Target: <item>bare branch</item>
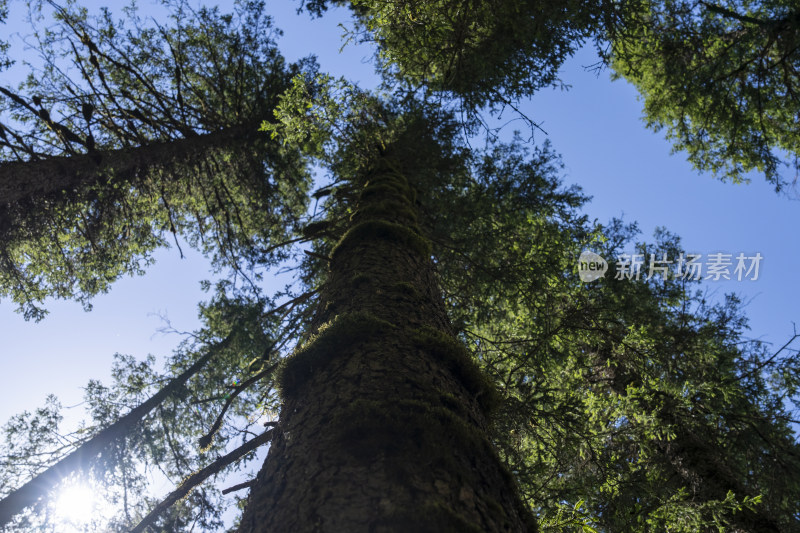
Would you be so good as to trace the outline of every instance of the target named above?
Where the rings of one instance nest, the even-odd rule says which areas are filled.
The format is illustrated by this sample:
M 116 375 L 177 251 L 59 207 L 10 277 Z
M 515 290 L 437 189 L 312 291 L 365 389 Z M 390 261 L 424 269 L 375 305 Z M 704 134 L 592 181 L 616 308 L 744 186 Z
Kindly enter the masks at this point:
M 223 468 L 231 464 L 250 452 L 271 440 L 275 429 L 270 429 L 226 455 L 221 457 L 209 465 L 188 477 L 176 490 L 171 493 L 129 532 L 138 533 L 142 532 L 163 512 L 185 496 L 195 487 L 211 476 L 217 473 Z

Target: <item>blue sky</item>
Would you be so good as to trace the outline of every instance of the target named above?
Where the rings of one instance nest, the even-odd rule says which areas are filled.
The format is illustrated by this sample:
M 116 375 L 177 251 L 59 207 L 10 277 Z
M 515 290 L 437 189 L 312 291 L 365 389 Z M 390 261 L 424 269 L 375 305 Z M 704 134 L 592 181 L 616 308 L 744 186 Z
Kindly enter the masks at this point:
M 641 105 L 633 88 L 624 82 L 610 82 L 607 72 L 597 75 L 582 68 L 596 62 L 591 49 L 584 49 L 564 66 L 562 79 L 573 86 L 570 91 L 546 90 L 522 106 L 523 111 L 542 125 L 548 136 L 537 132 L 536 143 L 549 139 L 554 149 L 563 155 L 565 184 L 579 184 L 593 199 L 584 211 L 602 223 L 620 215 L 628 222 L 637 221 L 646 238 L 660 225 L 681 236 L 687 250 L 705 254 L 717 252 L 763 255 L 759 281 L 706 283 L 720 300 L 725 292 L 738 292 L 747 301 L 753 336 L 781 345 L 792 333 L 792 321 L 800 321 L 800 314 L 794 304 L 800 299 L 800 285 L 795 281 L 800 255 L 792 229 L 797 226 L 800 203 L 779 195 L 757 175 L 749 185 L 726 184 L 694 171 L 681 153 L 670 155 L 671 148 L 662 133 L 647 131 L 640 119 Z M 161 335 L 159 313 L 168 316 L 175 328 L 188 331 L 197 326 L 196 303 L 203 297 L 198 282 L 207 276 L 204 260 L 184 247 L 187 258 L 181 260 L 176 249 L 159 252 L 157 264 L 144 277 L 121 280 L 110 292 L 95 299 L 92 313 L 84 313 L 79 305 L 71 302 L 50 303 L 51 314 L 41 323 L 28 323 L 13 312 L 14 306 L 6 301 L 0 302 L 0 422 L 19 411 L 40 406 L 49 392 L 58 395 L 65 406 L 79 403 L 87 379 L 107 378 L 113 352 L 129 353 L 142 359 L 147 354 L 166 355 L 181 339 L 175 335 Z M 342 29 L 336 23 L 347 20 L 345 11 L 315 21 L 294 14 L 296 2 L 268 2 L 278 26 L 286 32 L 278 45 L 290 60 L 314 53 L 318 56 L 322 70 L 354 79 L 369 87 L 376 79 L 368 62 L 370 50 L 350 45 L 340 55 Z M 24 26 L 12 18 L 0 32 L 10 33 Z M 78 2 L 94 10 L 101 2 Z M 142 0 L 139 7 L 150 10 L 151 3 Z

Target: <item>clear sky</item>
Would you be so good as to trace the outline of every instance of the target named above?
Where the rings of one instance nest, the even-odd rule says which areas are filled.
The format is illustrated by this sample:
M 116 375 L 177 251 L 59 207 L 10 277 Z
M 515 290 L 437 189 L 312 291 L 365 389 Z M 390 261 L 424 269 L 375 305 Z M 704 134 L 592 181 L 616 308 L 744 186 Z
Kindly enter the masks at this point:
M 564 66 L 562 79 L 573 86 L 569 92 L 545 90 L 522 108 L 548 132 L 536 135 L 536 143 L 550 138 L 554 149 L 563 155 L 565 184 L 578 184 L 593 198 L 585 213 L 603 223 L 616 216 L 638 224 L 648 238 L 656 226 L 663 226 L 682 237 L 686 249 L 706 255 L 717 252 L 763 256 L 758 281 L 706 283 L 720 300 L 725 292 L 739 292 L 747 301 L 753 336 L 781 345 L 792 333 L 792 321 L 800 321 L 800 313 L 795 306 L 800 294 L 794 267 L 800 265 L 800 252 L 794 232 L 800 213 L 800 203 L 778 195 L 757 175 L 749 185 L 729 185 L 693 171 L 682 153 L 670 155 L 670 146 L 662 134 L 646 130 L 640 118 L 641 106 L 632 87 L 621 81 L 611 83 L 607 71 L 597 76 L 582 67 L 596 62 L 591 49 L 584 49 Z M 113 352 L 129 353 L 143 359 L 147 353 L 166 355 L 181 339 L 156 333 L 163 324 L 155 314 L 166 314 L 178 330 L 190 330 L 197 326 L 196 304 L 202 297 L 198 282 L 207 276 L 202 258 L 183 247 L 188 258 L 181 260 L 176 249 L 158 253 L 158 262 L 145 277 L 121 280 L 109 294 L 95 298 L 93 311 L 85 314 L 75 302 L 50 303 L 51 314 L 41 323 L 28 323 L 14 313 L 11 302 L 0 302 L 0 422 L 19 411 L 40 406 L 49 392 L 57 395 L 66 406 L 78 403 L 88 378 L 107 378 Z M 278 26 L 286 32 L 278 44 L 289 60 L 316 53 L 324 71 L 354 79 L 369 87 L 376 79 L 368 62 L 371 50 L 350 45 L 339 54 L 341 30 L 336 23 L 346 19 L 346 11 L 311 22 L 307 15 L 295 16 L 296 3 L 283 0 L 268 3 Z M 0 33 L 25 32 L 21 19 L 12 17 Z M 94 10 L 104 2 L 77 2 Z M 147 0 L 139 2 L 141 9 L 153 9 Z

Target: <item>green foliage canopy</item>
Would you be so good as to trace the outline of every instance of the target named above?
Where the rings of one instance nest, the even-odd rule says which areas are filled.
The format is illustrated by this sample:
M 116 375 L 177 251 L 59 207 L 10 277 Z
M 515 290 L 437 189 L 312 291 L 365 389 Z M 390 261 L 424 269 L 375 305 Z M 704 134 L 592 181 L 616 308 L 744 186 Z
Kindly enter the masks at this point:
M 604 280 L 593 285 L 580 284 L 574 270 L 578 254 L 588 246 L 611 258 L 633 241 L 635 230 L 615 221 L 606 227 L 590 224 L 579 210 L 586 200 L 577 189 L 559 185 L 559 162 L 548 146 L 527 152 L 518 141 L 472 149 L 458 133 L 462 125 L 431 99 L 387 99 L 317 75 L 311 63 L 286 67 L 272 44 L 260 2 L 239 3 L 236 17 L 205 9 L 190 13 L 180 1 L 171 27 L 136 25 L 129 31 L 107 18 L 91 23 L 81 11 L 56 10 L 59 24 L 41 36 L 46 74 L 3 92 L 4 132 L 1 169 L 64 168 L 70 186 L 6 192 L 0 246 L 0 286 L 34 318 L 42 315 L 36 303 L 48 295 L 87 298 L 124 273 L 138 271 L 169 233 L 180 235 L 235 273 L 206 285 L 213 295 L 200 308 L 204 324 L 157 372 L 154 361 L 118 356 L 110 387 L 92 380 L 86 390 L 90 421 L 75 437 L 77 442 L 115 420 L 209 350 L 218 350 L 210 363 L 97 462 L 92 474 L 119 507 L 113 527 L 131 527 L 154 506 L 144 489 L 147 466 L 178 482 L 246 439 L 280 407 L 273 376 L 274 364 L 302 339 L 334 244 L 346 227 L 359 193 L 352 179 L 391 143 L 404 144 L 422 230 L 431 243 L 451 321 L 503 398 L 492 437 L 545 530 L 621 531 L 745 529 L 797 530 L 798 450 L 792 427 L 798 399 L 798 354 L 772 357 L 760 343 L 745 342 L 746 322 L 736 299 L 710 306 L 686 280 Z M 607 58 L 617 71 L 633 78 L 641 67 L 645 97 L 676 111 L 674 78 L 698 72 L 638 45 L 637 40 L 669 41 L 669 27 L 654 14 L 677 16 L 683 3 L 627 4 L 625 18 L 615 4 L 476 3 L 440 2 L 352 2 L 364 30 L 373 33 L 394 76 L 460 97 L 467 107 L 501 106 L 554 82 L 559 64 L 585 39 L 603 33 L 612 45 Z M 4 492 L 55 461 L 69 446 L 53 439 L 60 416 L 56 401 L 41 410 L 14 418 L 6 425 L 1 479 Z M 223 502 L 219 490 L 206 485 L 156 521 L 157 529 L 219 528 Z M 695 5 L 681 32 L 708 14 L 713 19 L 695 48 L 707 55 L 722 51 L 713 31 L 756 22 L 756 14 L 732 16 L 729 9 Z M 330 168 L 333 181 L 311 197 L 325 200 L 308 224 L 308 162 L 312 156 Z M 298 272 L 295 285 L 265 297 L 257 279 L 281 264 Z M 733 106 L 744 114 L 751 100 L 734 99 L 718 106 L 690 76 L 691 114 Z M 641 253 L 681 253 L 678 239 L 660 231 L 653 244 L 638 244 Z M 289 244 L 314 240 L 299 266 Z M 14 527 L 23 531 L 39 524 L 34 516 L 22 516 Z M 735 148 L 717 156 L 747 168 Z M 69 77 L 57 67 L 65 57 L 78 76 Z M 737 133 L 720 123 L 719 139 Z M 320 15 L 326 2 L 305 2 Z M 744 126 L 756 124 L 757 115 L 744 115 Z M 785 131 L 788 115 L 775 117 Z M 423 21 L 433 32 L 416 31 Z
M 800 67 L 800 14 L 795 3 L 742 1 L 720 3 L 701 1 L 671 1 L 641 2 L 622 27 L 616 29 L 607 57 L 616 75 L 632 82 L 643 96 L 646 125 L 656 130 L 664 128 L 677 150 L 684 150 L 697 168 L 736 181 L 744 180 L 748 171 L 757 170 L 779 189 L 796 178 L 800 141 L 798 134 Z M 793 161 L 788 177 L 782 173 L 787 161 Z
M 293 76 L 316 69 L 310 60 L 287 66 L 274 46 L 275 31 L 259 2 L 238 3 L 234 14 L 222 15 L 215 8 L 187 12 L 184 3 L 174 2 L 172 26 L 154 26 L 130 13 L 128 28 L 105 11 L 100 19 L 90 20 L 85 11 L 71 6 L 55 9 L 56 26 L 38 33 L 42 68 L 17 88 L 0 88 L 0 115 L 3 119 L 0 150 L 0 294 L 14 298 L 27 317 L 39 319 L 45 314 L 40 304 L 47 296 L 77 298 L 88 305 L 89 299 L 124 274 L 140 274 L 151 260 L 153 250 L 181 237 L 206 254 L 217 268 L 243 272 L 275 252 L 273 245 L 290 239 L 305 208 L 310 178 L 302 155 L 257 132 L 260 122 L 271 117 L 272 107 Z

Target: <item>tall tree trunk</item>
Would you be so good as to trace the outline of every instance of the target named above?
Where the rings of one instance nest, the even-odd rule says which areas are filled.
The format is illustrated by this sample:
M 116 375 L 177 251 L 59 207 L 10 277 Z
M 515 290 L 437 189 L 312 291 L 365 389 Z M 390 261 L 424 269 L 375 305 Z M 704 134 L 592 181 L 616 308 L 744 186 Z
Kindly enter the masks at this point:
M 435 275 L 428 241 L 420 236 L 413 204 L 414 192 L 400 170 L 400 163 L 384 155 L 365 181 L 350 227 L 331 254 L 330 274 L 311 330 L 316 333 L 285 362 L 278 382 L 284 401 L 278 433 L 250 494 L 239 532 L 357 532 L 361 531 L 444 532 L 535 531 L 535 521 L 516 493 L 514 482 L 499 460 L 487 437 L 487 415 L 494 397 L 493 388 L 452 333 Z

